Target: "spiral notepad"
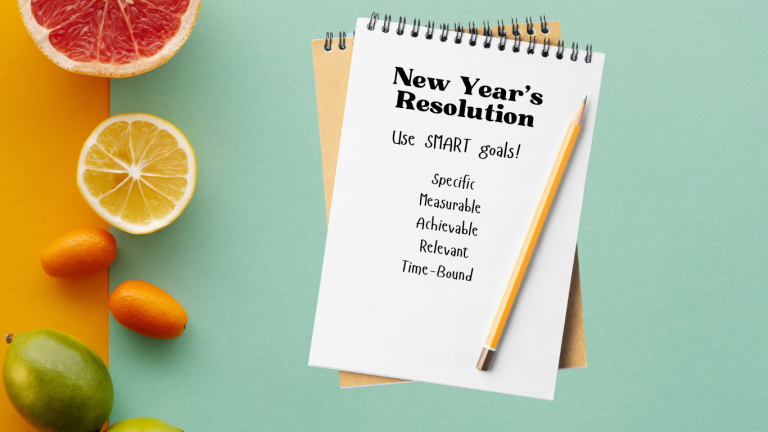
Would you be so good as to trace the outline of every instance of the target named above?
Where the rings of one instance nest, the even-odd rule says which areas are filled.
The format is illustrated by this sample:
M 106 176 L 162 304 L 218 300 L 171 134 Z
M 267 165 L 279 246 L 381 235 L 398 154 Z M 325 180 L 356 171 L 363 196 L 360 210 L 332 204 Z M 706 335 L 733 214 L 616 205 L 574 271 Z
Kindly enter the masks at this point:
M 543 45 L 502 30 L 493 38 L 489 24 L 461 33 L 430 22 L 422 27 L 375 18 L 358 20 L 347 96 L 326 250 L 310 358 L 310 365 L 550 399 L 553 395 L 578 224 L 604 56 L 545 40 Z M 591 99 L 580 138 L 513 311 L 493 371 L 483 374 L 474 369 L 476 351 L 484 336 L 510 272 L 548 169 L 573 109 L 586 94 Z
M 327 33 L 326 38 L 312 41 L 313 60 L 315 73 L 318 116 L 327 213 L 330 214 L 341 128 L 352 53 L 354 46 L 354 38 L 342 34 L 335 40 L 332 33 Z M 586 348 L 581 305 L 581 287 L 579 275 L 578 254 L 576 253 L 574 263 L 559 364 L 559 369 L 582 368 L 587 366 Z M 342 388 L 398 383 L 404 381 L 379 376 L 339 371 L 339 381 Z M 527 18 L 523 34 L 529 37 L 528 33 L 543 34 L 545 29 L 548 39 L 559 41 L 561 37 L 561 25 L 559 21 L 547 22 L 545 17 L 541 15 L 539 23 L 534 23 L 532 18 Z M 500 25 L 508 34 L 514 34 L 515 30 L 520 31 L 519 25 L 504 25 L 504 20 L 499 20 Z M 492 30 L 498 36 L 498 26 Z

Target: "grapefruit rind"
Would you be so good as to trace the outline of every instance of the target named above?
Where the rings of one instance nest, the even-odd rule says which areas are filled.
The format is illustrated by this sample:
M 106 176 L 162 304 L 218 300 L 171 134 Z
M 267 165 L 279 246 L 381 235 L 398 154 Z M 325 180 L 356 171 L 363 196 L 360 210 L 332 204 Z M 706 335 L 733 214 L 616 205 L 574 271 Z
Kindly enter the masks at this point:
M 151 57 L 143 57 L 126 64 L 111 64 L 95 62 L 80 62 L 72 60 L 54 48 L 51 43 L 48 36 L 55 29 L 44 29 L 35 19 L 32 12 L 31 0 L 18 0 L 19 8 L 25 27 L 35 43 L 44 54 L 57 65 L 69 71 L 85 75 L 113 78 L 122 78 L 134 76 L 147 72 L 160 66 L 172 58 L 186 41 L 195 25 L 202 0 L 192 0 L 182 18 L 178 32 L 165 44 L 161 50 Z
M 158 117 L 143 113 L 127 113 L 113 116 L 105 120 L 96 127 L 84 144 L 79 157 L 77 173 L 77 183 L 80 193 L 94 211 L 109 224 L 119 229 L 132 234 L 149 234 L 170 225 L 183 212 L 193 196 L 196 185 L 196 174 L 197 168 L 195 154 L 190 144 L 181 131 L 172 124 Z M 114 123 L 123 121 L 130 123 L 138 120 L 150 122 L 171 134 L 177 140 L 179 147 L 187 154 L 188 168 L 186 179 L 188 185 L 183 196 L 177 201 L 173 210 L 164 218 L 155 220 L 147 225 L 139 225 L 131 224 L 118 217 L 111 214 L 99 204 L 99 198 L 92 195 L 84 181 L 84 174 L 86 170 L 86 158 L 90 150 L 96 143 L 98 138 L 102 131 Z

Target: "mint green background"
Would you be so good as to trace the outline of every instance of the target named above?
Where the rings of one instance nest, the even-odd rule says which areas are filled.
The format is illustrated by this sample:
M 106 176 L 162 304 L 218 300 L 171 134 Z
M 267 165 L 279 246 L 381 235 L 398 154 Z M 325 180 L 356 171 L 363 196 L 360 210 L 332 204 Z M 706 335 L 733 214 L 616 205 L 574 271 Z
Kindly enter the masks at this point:
M 323 430 L 339 431 L 406 430 L 627 430 L 766 430 L 768 419 L 768 269 L 768 204 L 767 59 L 765 36 L 768 8 L 763 1 L 555 1 L 501 2 L 443 1 L 417 5 L 414 1 L 249 2 L 238 0 L 204 0 L 196 28 L 182 50 L 167 64 L 142 76 L 112 81 L 112 113 L 143 111 L 170 120 L 186 134 L 196 151 L 199 167 L 196 194 L 183 215 L 168 228 L 147 236 L 133 236 L 114 230 L 121 251 L 111 271 L 111 288 L 128 279 L 143 279 L 166 289 L 182 303 L 190 315 L 189 329 L 177 340 L 155 341 L 133 334 L 111 320 L 110 364 L 117 394 L 112 421 L 135 416 L 156 416 L 190 431 Z M 312 61 L 309 42 L 329 30 L 352 29 L 357 16 L 369 16 L 372 10 L 447 22 L 533 16 L 563 21 L 565 41 L 590 42 L 607 56 L 579 239 L 589 368 L 560 372 L 554 403 L 426 384 L 339 390 L 337 373 L 307 366 L 326 229 Z

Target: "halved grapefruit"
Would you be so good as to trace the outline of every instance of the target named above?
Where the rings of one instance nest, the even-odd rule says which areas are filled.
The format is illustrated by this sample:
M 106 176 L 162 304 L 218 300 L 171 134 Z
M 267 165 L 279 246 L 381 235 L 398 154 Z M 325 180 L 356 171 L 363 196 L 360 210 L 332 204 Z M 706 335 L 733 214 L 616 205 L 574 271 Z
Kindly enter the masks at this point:
M 70 71 L 83 74 L 114 78 L 133 76 L 153 69 L 169 60 L 185 42 L 195 24 L 201 0 L 18 0 L 23 21 L 28 31 L 39 48 L 58 65 Z

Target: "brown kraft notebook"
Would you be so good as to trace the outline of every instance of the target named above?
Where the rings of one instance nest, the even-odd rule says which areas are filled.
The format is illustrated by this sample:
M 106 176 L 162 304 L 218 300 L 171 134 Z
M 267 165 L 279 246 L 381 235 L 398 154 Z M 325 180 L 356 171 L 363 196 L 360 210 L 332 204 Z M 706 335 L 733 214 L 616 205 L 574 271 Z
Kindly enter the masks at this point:
M 354 41 L 354 37 L 346 37 L 342 42 L 339 38 L 330 40 L 330 50 L 326 50 L 326 40 L 312 40 L 312 48 L 315 77 L 317 103 L 327 218 L 330 214 L 345 104 Z M 576 251 L 571 282 L 559 363 L 559 369 L 585 368 L 587 364 L 582 308 L 578 255 Z M 340 371 L 340 386 L 344 388 L 410 382 L 403 380 L 379 376 Z M 545 23 L 548 29 L 547 37 L 554 47 L 561 38 L 561 27 L 559 21 Z M 519 28 L 523 46 L 531 41 L 526 26 L 522 24 Z M 533 23 L 532 27 L 538 43 L 542 43 L 542 23 Z M 513 35 L 513 27 L 508 24 L 505 28 L 508 35 Z M 493 27 L 493 36 L 497 35 L 497 27 Z

